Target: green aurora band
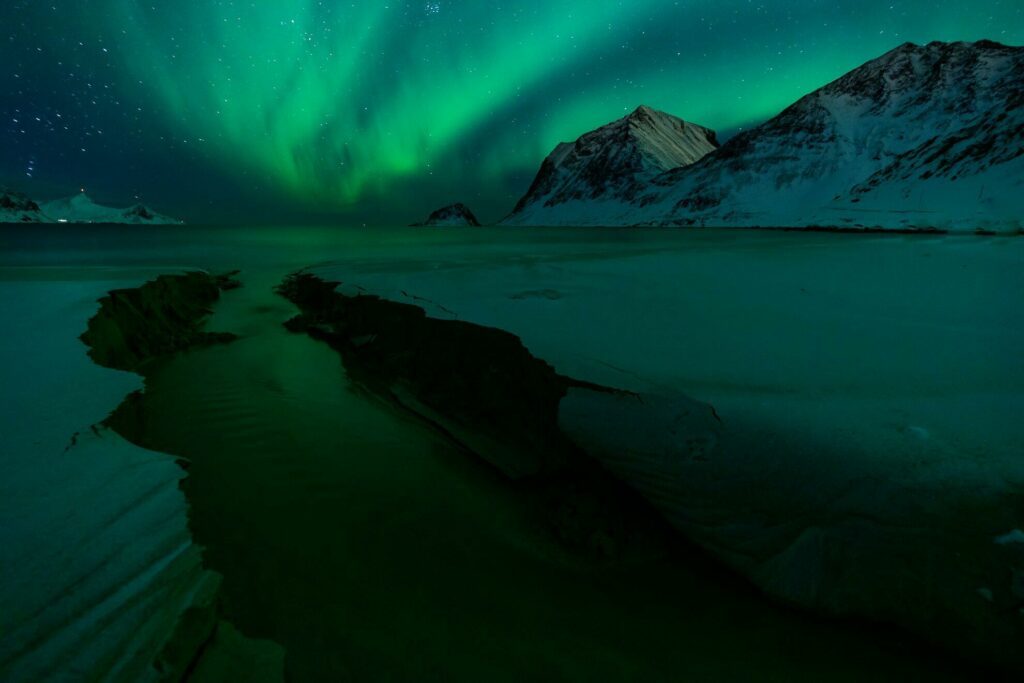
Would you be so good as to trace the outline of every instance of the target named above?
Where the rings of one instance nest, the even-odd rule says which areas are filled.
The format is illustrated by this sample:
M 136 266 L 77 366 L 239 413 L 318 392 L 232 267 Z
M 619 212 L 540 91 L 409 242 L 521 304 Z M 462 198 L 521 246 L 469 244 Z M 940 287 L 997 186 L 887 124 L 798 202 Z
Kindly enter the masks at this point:
M 1024 38 L 1020 5 L 1014 2 L 944 3 L 916 0 L 796 0 L 758 3 L 747 0 L 626 0 L 467 2 L 346 2 L 290 0 L 280 2 L 187 0 L 157 4 L 130 0 L 96 0 L 82 3 L 80 22 L 107 41 L 119 90 L 149 105 L 149 126 L 199 149 L 200 158 L 226 175 L 243 173 L 306 209 L 356 214 L 361 203 L 392 205 L 400 197 L 408 215 L 455 198 L 481 202 L 484 213 L 500 214 L 551 148 L 644 103 L 727 133 L 763 120 L 804 94 L 902 42 L 990 38 L 1016 44 Z

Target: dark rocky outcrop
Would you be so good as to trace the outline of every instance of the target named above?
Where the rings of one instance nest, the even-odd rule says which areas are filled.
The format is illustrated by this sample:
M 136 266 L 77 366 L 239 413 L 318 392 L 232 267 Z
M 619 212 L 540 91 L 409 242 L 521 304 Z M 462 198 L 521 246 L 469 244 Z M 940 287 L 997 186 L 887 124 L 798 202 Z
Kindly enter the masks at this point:
M 37 203 L 33 201 L 23 194 L 8 190 L 0 192 L 0 209 L 20 211 L 39 211 L 39 207 Z
M 447 226 L 451 227 L 462 226 L 479 227 L 481 224 L 471 210 L 464 203 L 457 203 L 442 208 L 435 211 L 424 222 L 413 224 L 414 227 L 428 227 L 432 226 L 439 227 Z
M 138 219 L 142 221 L 148 221 L 154 218 L 153 212 L 147 207 L 141 204 L 137 204 L 124 211 L 124 216 L 129 219 Z
M 566 547 L 593 557 L 619 557 L 639 538 L 655 533 L 667 539 L 669 527 L 653 508 L 632 489 L 610 475 L 568 439 L 559 426 L 559 405 L 569 391 L 615 395 L 627 393 L 559 375 L 549 364 L 533 356 L 517 337 L 505 331 L 460 321 L 429 318 L 422 308 L 365 294 L 350 296 L 335 291 L 337 284 L 301 272 L 288 277 L 277 290 L 303 312 L 285 324 L 288 329 L 323 340 L 340 353 L 350 379 L 431 425 L 457 444 L 494 467 L 528 494 L 542 502 L 543 522 Z
M 210 344 L 229 342 L 236 338 L 234 334 L 205 332 L 202 328 L 221 292 L 242 286 L 233 272 L 219 276 L 197 271 L 178 275 L 163 275 L 136 288 L 111 291 L 99 301 L 99 310 L 89 321 L 81 339 L 89 348 L 89 356 L 99 365 L 145 375 L 153 369 L 152 362 L 171 354 Z M 284 649 L 274 642 L 246 637 L 224 618 L 221 597 L 222 575 L 204 568 L 185 610 L 177 616 L 173 628 L 151 661 L 142 660 L 139 664 L 146 672 L 146 680 L 172 681 L 243 680 L 274 682 L 284 680 Z M 143 392 L 137 391 L 128 395 L 102 424 L 133 444 L 159 452 L 160 446 L 148 437 Z M 187 462 L 179 459 L 177 464 L 187 470 Z M 100 435 L 100 429 L 94 425 L 93 434 Z M 183 539 L 175 536 L 176 545 Z
M 17 191 L 0 188 L 0 223 L 36 223 L 45 220 L 38 204 L 25 195 Z
M 429 318 L 422 308 L 369 295 L 347 296 L 335 291 L 337 283 L 324 281 L 308 273 L 293 274 L 279 288 L 279 292 L 302 309 L 302 314 L 287 322 L 287 328 L 325 340 L 340 352 L 350 374 L 359 381 L 385 392 L 447 430 L 453 437 L 513 478 L 555 471 L 569 464 L 575 450 L 557 427 L 558 404 L 571 386 L 588 386 L 599 391 L 615 391 L 560 376 L 549 364 L 531 355 L 518 337 L 502 330 L 460 321 Z
M 87 329 L 80 337 L 89 348 L 89 355 L 99 365 L 122 370 L 137 371 L 148 361 L 161 356 L 209 344 L 230 342 L 236 338 L 232 333 L 206 332 L 202 324 L 222 291 L 240 286 L 233 273 L 216 276 L 197 271 L 178 275 L 162 275 L 138 288 L 114 290 L 100 300 L 100 309 L 89 321 Z

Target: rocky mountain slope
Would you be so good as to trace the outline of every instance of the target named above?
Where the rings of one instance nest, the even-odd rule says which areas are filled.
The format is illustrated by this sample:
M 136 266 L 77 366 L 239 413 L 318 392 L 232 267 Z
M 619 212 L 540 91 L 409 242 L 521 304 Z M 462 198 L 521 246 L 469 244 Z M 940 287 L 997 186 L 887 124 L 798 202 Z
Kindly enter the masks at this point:
M 417 227 L 422 226 L 468 226 L 477 227 L 481 225 L 479 221 L 470 209 L 465 204 L 457 203 L 442 208 L 435 211 L 425 221 L 413 225 Z
M 23 194 L 12 190 L 0 190 L 0 223 L 33 223 L 42 222 L 44 218 L 37 203 L 33 201 Z
M 717 148 L 715 132 L 644 105 L 627 116 L 582 136 L 573 143 L 562 143 L 546 158 L 528 192 L 518 203 L 506 223 L 527 225 L 573 223 L 586 216 L 587 223 L 600 222 L 602 207 L 609 203 L 631 205 L 648 189 L 652 180 L 666 171 L 693 164 Z
M 976 43 L 905 44 L 811 93 L 765 123 L 742 134 L 695 163 L 670 170 L 651 179 L 643 190 L 626 193 L 609 192 L 623 182 L 617 173 L 597 179 L 601 191 L 590 191 L 590 200 L 567 212 L 546 203 L 539 209 L 529 193 L 507 222 L 538 225 L 659 225 L 749 227 L 800 227 L 1021 231 L 1024 222 L 1024 49 L 982 40 Z M 544 164 L 569 171 L 566 161 L 549 158 Z

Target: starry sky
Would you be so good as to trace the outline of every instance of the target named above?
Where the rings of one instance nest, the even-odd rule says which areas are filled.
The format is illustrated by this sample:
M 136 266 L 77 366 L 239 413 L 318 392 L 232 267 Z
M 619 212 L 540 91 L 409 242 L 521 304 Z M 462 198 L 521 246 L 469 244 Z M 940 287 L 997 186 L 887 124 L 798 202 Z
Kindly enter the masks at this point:
M 1020 0 L 457 0 L 164 0 L 3 0 L 0 13 L 0 183 L 45 200 L 85 188 L 96 201 L 125 205 L 142 200 L 157 210 L 197 222 L 276 222 L 404 225 L 451 201 L 465 201 L 485 220 L 499 219 L 525 190 L 541 161 L 554 145 L 622 116 L 642 102 L 730 135 L 771 116 L 802 95 L 906 41 L 991 39 L 1019 46 L 1024 40 L 1024 3 Z

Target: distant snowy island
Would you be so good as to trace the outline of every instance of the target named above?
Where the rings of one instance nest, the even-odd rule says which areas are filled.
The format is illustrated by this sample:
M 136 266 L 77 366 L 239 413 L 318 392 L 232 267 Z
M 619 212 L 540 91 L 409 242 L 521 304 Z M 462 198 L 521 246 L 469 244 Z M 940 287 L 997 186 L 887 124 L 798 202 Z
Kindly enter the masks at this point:
M 69 223 L 74 224 L 88 223 L 97 224 L 180 224 L 182 221 L 157 213 L 142 204 L 137 204 L 127 208 L 114 208 L 95 203 L 84 191 L 67 198 L 41 202 L 34 201 L 22 193 L 11 190 L 0 190 L 0 223 L 41 224 Z

